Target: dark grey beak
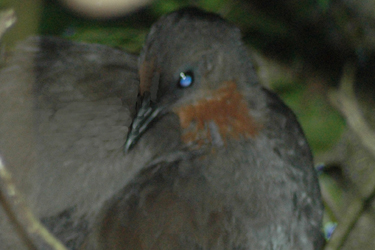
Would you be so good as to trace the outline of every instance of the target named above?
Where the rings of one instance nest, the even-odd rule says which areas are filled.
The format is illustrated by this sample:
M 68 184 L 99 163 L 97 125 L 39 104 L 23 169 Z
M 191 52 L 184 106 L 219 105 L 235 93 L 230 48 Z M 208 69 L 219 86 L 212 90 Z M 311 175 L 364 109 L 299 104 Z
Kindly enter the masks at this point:
M 159 106 L 155 103 L 151 101 L 151 96 L 150 92 L 145 92 L 142 99 L 140 107 L 134 119 L 129 132 L 127 136 L 127 139 L 124 146 L 124 153 L 128 153 L 131 149 L 137 142 L 150 125 L 152 121 L 154 121 L 164 109 L 164 106 Z

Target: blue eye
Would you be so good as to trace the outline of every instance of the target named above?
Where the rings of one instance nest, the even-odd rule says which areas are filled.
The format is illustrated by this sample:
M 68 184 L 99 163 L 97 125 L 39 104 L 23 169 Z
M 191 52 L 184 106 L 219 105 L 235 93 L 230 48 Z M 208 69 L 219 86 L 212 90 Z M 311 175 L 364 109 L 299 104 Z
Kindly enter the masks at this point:
M 182 88 L 186 88 L 191 86 L 192 85 L 194 81 L 194 77 L 192 72 L 190 71 L 186 72 L 181 72 L 179 76 L 178 86 Z

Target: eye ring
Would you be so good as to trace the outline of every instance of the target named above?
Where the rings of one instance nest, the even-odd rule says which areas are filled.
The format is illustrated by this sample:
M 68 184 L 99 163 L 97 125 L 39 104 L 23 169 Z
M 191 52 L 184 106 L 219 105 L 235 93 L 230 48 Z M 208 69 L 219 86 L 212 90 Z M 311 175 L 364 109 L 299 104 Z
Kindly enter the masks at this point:
M 193 85 L 194 81 L 194 75 L 192 71 L 185 71 L 187 72 L 182 72 L 179 74 L 178 87 L 183 88 L 187 88 Z

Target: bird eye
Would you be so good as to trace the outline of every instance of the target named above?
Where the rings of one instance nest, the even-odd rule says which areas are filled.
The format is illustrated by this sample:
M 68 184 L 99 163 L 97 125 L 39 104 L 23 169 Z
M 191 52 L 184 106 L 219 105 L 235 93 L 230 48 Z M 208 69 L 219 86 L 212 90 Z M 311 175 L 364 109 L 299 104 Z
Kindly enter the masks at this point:
M 190 71 L 186 71 L 188 72 L 181 72 L 179 76 L 178 86 L 181 88 L 185 88 L 189 87 L 193 84 L 194 80 L 194 77 L 192 72 Z

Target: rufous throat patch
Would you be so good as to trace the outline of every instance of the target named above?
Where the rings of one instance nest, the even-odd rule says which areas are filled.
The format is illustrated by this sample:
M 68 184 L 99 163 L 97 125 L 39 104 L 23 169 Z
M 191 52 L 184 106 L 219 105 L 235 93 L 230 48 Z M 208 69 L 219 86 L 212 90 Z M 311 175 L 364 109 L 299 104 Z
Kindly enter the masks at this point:
M 208 141 L 212 140 L 210 132 L 208 128 L 208 123 L 213 122 L 215 123 L 224 142 L 229 138 L 237 139 L 241 136 L 246 137 L 253 137 L 257 132 L 257 128 L 249 112 L 249 109 L 247 103 L 242 94 L 238 92 L 236 83 L 232 81 L 223 82 L 223 87 L 212 91 L 212 94 L 190 105 L 187 105 L 175 108 L 174 111 L 179 117 L 181 126 L 183 130 L 182 139 L 185 143 L 196 142 L 200 145 Z

